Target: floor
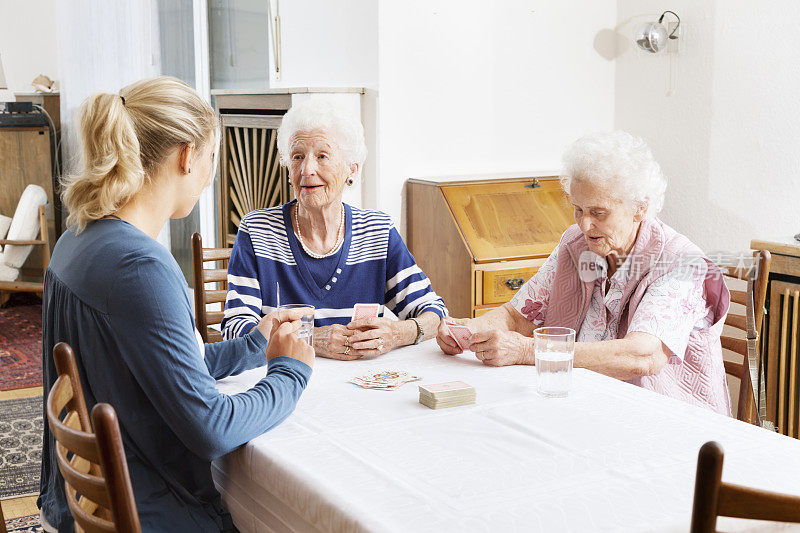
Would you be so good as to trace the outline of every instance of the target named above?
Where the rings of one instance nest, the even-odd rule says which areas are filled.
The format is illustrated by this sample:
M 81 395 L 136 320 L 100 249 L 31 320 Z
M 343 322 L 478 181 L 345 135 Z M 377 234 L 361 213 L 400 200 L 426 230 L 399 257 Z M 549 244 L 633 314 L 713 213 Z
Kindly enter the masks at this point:
M 28 496 L 15 498 L 3 499 L 0 503 L 2 506 L 3 516 L 6 520 L 40 513 L 36 505 L 37 496 Z M 0 400 L 4 400 L 29 397 L 43 395 L 43 388 L 39 386 L 12 390 L 0 391 Z
M 13 518 L 40 513 L 36 505 L 37 496 L 28 496 L 1 500 L 3 515 L 6 520 Z M 42 395 L 43 391 L 42 387 L 33 387 L 31 388 L 20 389 L 5 391 L 0 391 L 0 400 L 20 398 Z

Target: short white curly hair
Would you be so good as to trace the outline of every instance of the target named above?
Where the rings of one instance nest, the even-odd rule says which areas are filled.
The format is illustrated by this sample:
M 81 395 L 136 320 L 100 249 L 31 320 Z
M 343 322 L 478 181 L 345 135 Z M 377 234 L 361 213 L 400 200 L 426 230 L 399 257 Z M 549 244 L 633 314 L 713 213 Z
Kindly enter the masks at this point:
M 341 151 L 347 165 L 358 164 L 360 168 L 366 159 L 367 153 L 363 126 L 359 121 L 327 100 L 312 98 L 292 106 L 284 116 L 277 134 L 277 142 L 281 164 L 288 167 L 291 159 L 291 141 L 295 134 L 301 131 L 322 130 Z
M 572 181 L 588 181 L 603 187 L 616 197 L 636 207 L 642 206 L 646 218 L 656 217 L 663 206 L 667 181 L 644 140 L 624 131 L 617 131 L 597 133 L 584 136 L 570 145 L 562 156 L 563 172 L 561 179 L 562 188 L 568 195 Z

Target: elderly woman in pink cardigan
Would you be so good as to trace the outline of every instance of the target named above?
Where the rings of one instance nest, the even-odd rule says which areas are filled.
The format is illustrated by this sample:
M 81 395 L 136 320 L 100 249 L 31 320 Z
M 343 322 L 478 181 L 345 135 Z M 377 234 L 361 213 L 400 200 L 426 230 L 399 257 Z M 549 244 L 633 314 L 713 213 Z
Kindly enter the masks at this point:
M 451 320 L 472 328 L 469 348 L 486 365 L 534 364 L 532 330 L 542 326 L 567 326 L 576 330 L 575 364 L 730 416 L 730 402 L 719 339 L 730 298 L 719 269 L 693 243 L 655 217 L 663 205 L 666 181 L 647 144 L 624 131 L 585 136 L 574 143 L 564 155 L 563 187 L 573 207 L 576 224 L 566 230 L 557 248 L 510 302 L 478 318 Z M 462 352 L 442 321 L 436 341 L 445 353 L 452 355 Z

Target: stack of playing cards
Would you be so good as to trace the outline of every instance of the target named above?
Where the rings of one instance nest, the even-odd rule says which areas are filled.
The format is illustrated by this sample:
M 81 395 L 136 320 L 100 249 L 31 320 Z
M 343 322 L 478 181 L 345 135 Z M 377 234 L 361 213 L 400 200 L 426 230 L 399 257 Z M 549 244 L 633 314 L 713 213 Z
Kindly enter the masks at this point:
M 419 386 L 419 402 L 432 409 L 439 409 L 474 404 L 476 403 L 476 393 L 475 388 L 462 381 L 449 382 Z
M 387 370 L 368 372 L 363 375 L 352 378 L 349 381 L 363 388 L 368 388 L 382 390 L 393 390 L 405 383 L 412 381 L 420 380 L 420 377 L 412 375 L 405 371 Z

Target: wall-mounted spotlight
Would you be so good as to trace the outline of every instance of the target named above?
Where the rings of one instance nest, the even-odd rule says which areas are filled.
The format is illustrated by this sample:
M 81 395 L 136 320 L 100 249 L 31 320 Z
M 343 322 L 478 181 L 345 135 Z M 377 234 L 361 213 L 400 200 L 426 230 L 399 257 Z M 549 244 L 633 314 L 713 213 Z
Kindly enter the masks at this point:
M 671 11 L 666 11 L 662 13 L 657 22 L 648 22 L 641 25 L 637 28 L 635 35 L 635 42 L 641 49 L 651 53 L 659 53 L 665 49 L 670 39 L 678 39 L 676 33 L 680 24 L 680 19 L 677 14 Z M 668 13 L 673 15 L 677 19 L 677 23 L 670 33 L 662 23 Z

